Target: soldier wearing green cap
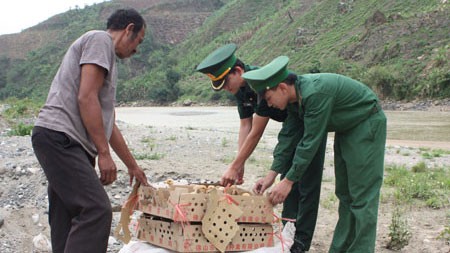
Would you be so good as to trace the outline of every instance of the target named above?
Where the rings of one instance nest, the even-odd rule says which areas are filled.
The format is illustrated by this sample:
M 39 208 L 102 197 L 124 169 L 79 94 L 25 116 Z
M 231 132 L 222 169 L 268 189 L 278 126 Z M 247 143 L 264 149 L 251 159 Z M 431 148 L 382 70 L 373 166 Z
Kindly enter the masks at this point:
M 268 106 L 266 100 L 257 101 L 257 95 L 242 77 L 244 73 L 258 68 L 258 67 L 246 65 L 235 56 L 235 52 L 238 47 L 234 44 L 227 44 L 217 49 L 210 54 L 198 65 L 196 70 L 203 73 L 209 77 L 211 81 L 211 86 L 214 91 L 226 90 L 231 93 L 236 97 L 237 104 L 240 120 L 239 141 L 238 139 L 239 149 L 237 156 L 224 173 L 221 179 L 221 185 L 235 184 L 243 184 L 244 168 L 245 162 L 254 150 L 260 139 L 270 118 L 280 122 L 285 121 L 287 114 L 287 110 L 279 110 Z M 318 208 L 326 142 L 326 136 L 320 149 L 322 150 L 313 160 L 307 173 L 305 173 L 305 183 L 300 186 L 295 184 L 288 198 L 292 200 L 284 204 L 282 216 L 284 218 L 297 219 L 296 241 L 302 246 L 302 250 L 308 250 L 310 246 L 316 224 Z M 304 198 L 307 194 L 310 198 Z
M 287 69 L 288 57 L 280 56 L 267 65 L 259 69 L 245 73 L 243 77 L 259 95 L 265 98 L 270 107 L 283 109 L 293 104 L 298 106 L 297 112 L 290 111 L 282 130 L 286 133 L 285 138 L 278 140 L 289 143 L 284 150 L 276 150 L 271 172 L 257 182 L 254 187 L 254 191 L 261 194 L 273 184 L 276 173 L 286 173 L 286 177 L 272 188 L 269 197 L 272 203 L 276 204 L 284 202 L 294 182 L 303 183 L 303 176 L 319 147 L 322 139 L 329 132 L 335 132 L 334 145 L 334 153 L 336 182 L 335 191 L 339 201 L 339 219 L 336 225 L 332 242 L 329 252 L 374 252 L 376 236 L 377 217 L 380 191 L 383 179 L 384 153 L 386 138 L 386 118 L 378 102 L 378 98 L 372 90 L 362 83 L 345 76 L 330 73 L 297 75 L 289 73 Z M 289 158 L 282 154 L 295 152 L 294 159 L 289 167 Z M 296 131 L 304 132 L 300 142 L 296 136 Z M 291 121 L 304 122 L 296 125 L 286 123 Z M 281 170 L 280 164 L 285 165 Z M 290 125 L 289 129 L 283 128 Z

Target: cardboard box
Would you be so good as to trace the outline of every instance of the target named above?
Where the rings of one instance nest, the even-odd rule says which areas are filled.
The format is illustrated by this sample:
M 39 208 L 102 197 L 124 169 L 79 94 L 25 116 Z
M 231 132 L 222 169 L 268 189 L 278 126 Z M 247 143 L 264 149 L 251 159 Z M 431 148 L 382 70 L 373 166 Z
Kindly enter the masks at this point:
M 202 231 L 202 225 L 199 223 L 188 223 L 174 222 L 170 220 L 166 220 L 149 215 L 143 215 L 138 222 L 138 230 L 137 235 L 138 239 L 143 240 L 155 245 L 179 252 L 220 252 L 217 248 L 206 239 Z M 248 251 L 263 247 L 273 247 L 273 229 L 271 224 L 250 224 L 240 223 L 238 231 L 230 243 L 226 247 L 226 252 L 241 251 Z
M 208 192 L 203 193 L 195 190 L 196 185 L 170 185 L 172 186 L 161 188 L 156 188 L 144 186 L 140 186 L 138 192 L 139 199 L 138 210 L 151 215 L 162 217 L 176 221 L 181 221 L 200 222 L 203 218 L 206 212 L 207 204 L 209 196 Z M 227 194 L 228 198 L 240 207 L 243 213 L 236 221 L 240 223 L 271 223 L 273 220 L 273 207 L 267 197 L 250 195 L 247 191 L 237 188 L 229 188 Z M 204 187 L 207 188 L 206 184 Z

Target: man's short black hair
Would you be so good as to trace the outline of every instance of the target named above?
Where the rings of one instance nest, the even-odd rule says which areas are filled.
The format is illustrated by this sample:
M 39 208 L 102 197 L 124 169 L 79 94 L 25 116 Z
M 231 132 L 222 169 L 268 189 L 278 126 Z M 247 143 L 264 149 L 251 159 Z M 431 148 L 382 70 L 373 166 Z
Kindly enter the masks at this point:
M 286 78 L 283 82 L 284 82 L 289 85 L 291 85 L 295 84 L 295 83 L 297 80 L 297 75 L 291 72 L 290 72 Z
M 240 59 L 236 59 L 236 61 L 233 67 L 230 71 L 230 73 L 234 73 L 235 71 L 235 67 L 239 66 L 240 67 L 243 69 L 245 69 L 245 65 Z
M 146 26 L 145 20 L 143 18 L 135 9 L 130 8 L 128 9 L 121 9 L 117 10 L 108 18 L 107 23 L 107 29 L 114 30 L 122 30 L 126 28 L 130 23 L 134 24 L 133 34 L 137 35 L 142 29 L 142 28 Z

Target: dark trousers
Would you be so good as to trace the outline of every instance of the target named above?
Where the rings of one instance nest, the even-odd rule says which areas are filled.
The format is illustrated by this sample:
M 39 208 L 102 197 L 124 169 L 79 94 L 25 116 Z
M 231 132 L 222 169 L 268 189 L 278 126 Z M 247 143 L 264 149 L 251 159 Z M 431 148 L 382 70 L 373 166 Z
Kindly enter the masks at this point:
M 53 253 L 79 253 L 83 252 L 90 253 L 106 253 L 111 226 L 112 216 L 111 204 L 95 170 L 95 159 L 84 150 L 81 145 L 64 133 L 36 126 L 33 130 L 32 137 L 32 143 L 35 154 L 46 175 L 48 182 L 49 212 L 49 220 Z
M 320 197 L 322 177 L 324 166 L 324 160 L 327 138 L 324 137 L 318 151 L 299 182 L 294 183 L 291 191 L 283 203 L 282 217 L 287 218 L 296 219 L 296 224 L 295 241 L 302 245 L 303 250 L 309 250 L 315 229 L 317 220 Z M 284 178 L 283 174 L 280 178 Z

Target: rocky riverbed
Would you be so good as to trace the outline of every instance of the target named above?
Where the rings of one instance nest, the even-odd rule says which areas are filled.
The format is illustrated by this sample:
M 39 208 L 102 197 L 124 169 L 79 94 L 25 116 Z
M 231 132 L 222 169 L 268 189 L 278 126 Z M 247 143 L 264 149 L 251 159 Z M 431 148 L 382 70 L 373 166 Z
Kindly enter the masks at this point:
M 226 167 L 232 160 L 236 153 L 237 129 L 231 128 L 209 127 L 205 128 L 173 125 L 169 126 L 136 125 L 119 121 L 119 125 L 132 151 L 151 182 L 159 182 L 168 178 L 192 181 L 205 180 L 218 180 Z M 49 227 L 47 221 L 47 209 L 48 203 L 46 190 L 47 181 L 34 155 L 29 137 L 7 136 L 8 126 L 0 117 L 0 253 L 47 252 L 37 241 L 46 242 L 45 238 L 49 239 Z M 423 207 L 411 207 L 408 211 L 412 234 L 410 244 L 404 248 L 402 252 L 437 252 L 448 253 L 450 249 L 449 242 L 437 237 L 450 223 L 448 210 L 434 209 Z M 250 189 L 253 184 L 259 177 L 263 176 L 270 165 L 272 148 L 276 142 L 276 135 L 263 137 L 255 152 L 246 164 L 245 184 L 241 187 Z M 321 203 L 316 232 L 310 252 L 326 252 L 329 246 L 337 216 L 337 203 L 333 202 L 331 208 Z M 400 141 L 386 146 L 386 164 L 398 164 L 410 167 L 421 161 L 420 147 L 407 145 Z M 127 198 L 131 190 L 126 169 L 116 157 L 119 170 L 117 179 L 112 185 L 105 187 L 113 206 L 117 211 Z M 392 252 L 385 248 L 389 238 L 389 229 L 393 208 L 392 203 L 382 203 L 380 207 L 376 252 Z M 324 178 L 322 186 L 322 199 L 326 199 L 333 195 L 334 188 L 332 140 L 328 140 Z M 392 109 L 450 111 L 450 100 L 438 102 L 427 102 L 423 105 L 416 103 L 412 105 L 383 105 Z M 428 167 L 450 167 L 450 155 L 446 155 L 426 160 Z M 114 237 L 111 231 L 110 244 L 107 252 L 118 252 L 124 245 Z M 113 217 L 112 232 L 121 214 L 115 211 Z

